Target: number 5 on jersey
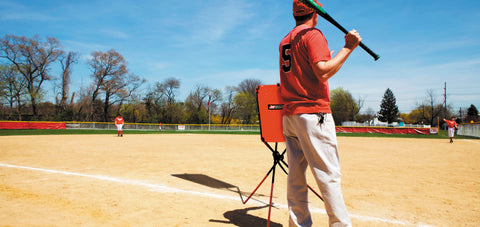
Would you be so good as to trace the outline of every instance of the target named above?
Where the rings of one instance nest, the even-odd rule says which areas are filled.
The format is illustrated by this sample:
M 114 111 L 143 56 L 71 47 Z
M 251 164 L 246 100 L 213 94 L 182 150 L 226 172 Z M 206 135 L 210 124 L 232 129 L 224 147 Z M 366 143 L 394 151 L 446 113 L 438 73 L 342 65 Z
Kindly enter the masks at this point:
M 291 48 L 291 44 L 289 43 L 282 46 L 282 50 L 281 54 L 282 58 L 282 67 L 283 72 L 287 73 L 290 72 L 292 63 Z

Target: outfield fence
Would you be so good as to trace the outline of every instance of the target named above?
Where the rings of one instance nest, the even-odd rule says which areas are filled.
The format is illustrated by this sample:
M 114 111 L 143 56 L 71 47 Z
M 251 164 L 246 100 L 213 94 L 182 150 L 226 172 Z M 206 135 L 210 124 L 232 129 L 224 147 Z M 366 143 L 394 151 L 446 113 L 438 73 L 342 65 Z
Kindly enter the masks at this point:
M 256 124 L 165 124 L 143 123 L 125 123 L 123 128 L 126 130 L 164 131 L 239 131 L 260 132 L 260 125 Z M 83 129 L 110 130 L 116 130 L 116 125 L 112 122 L 50 122 L 28 121 L 0 121 L 0 129 L 64 129 L 68 130 Z M 438 128 L 426 127 L 422 125 L 424 127 L 402 127 L 348 126 L 336 126 L 336 133 L 374 133 L 397 134 L 438 134 Z M 480 121 L 479 123 L 469 124 L 460 124 L 457 133 L 459 135 L 463 135 L 467 136 L 480 137 Z
M 461 124 L 458 126 L 457 135 L 468 136 L 476 137 L 480 137 L 480 123 L 471 123 L 467 124 Z
M 135 130 L 166 131 L 259 131 L 260 129 L 259 125 L 255 124 L 164 124 L 140 123 L 125 123 L 123 129 L 126 130 Z M 95 129 L 112 130 L 116 130 L 116 127 L 114 123 L 98 122 L 66 122 L 66 129 Z

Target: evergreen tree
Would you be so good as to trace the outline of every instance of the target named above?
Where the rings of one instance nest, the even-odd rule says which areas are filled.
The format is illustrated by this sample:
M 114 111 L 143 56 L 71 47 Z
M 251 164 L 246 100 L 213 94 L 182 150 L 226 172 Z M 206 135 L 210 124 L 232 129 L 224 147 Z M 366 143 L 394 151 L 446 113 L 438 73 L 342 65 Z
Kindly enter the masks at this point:
M 467 110 L 467 116 L 466 118 L 467 122 L 473 121 L 477 121 L 479 120 L 478 111 L 476 107 L 472 104 L 471 105 Z
M 396 103 L 396 99 L 392 91 L 388 88 L 385 92 L 381 103 L 381 108 L 379 112 L 379 120 L 382 121 L 386 122 L 391 123 L 396 119 L 399 113 L 398 107 L 397 107 Z
M 478 115 L 478 111 L 476 107 L 472 104 L 470 104 L 472 105 L 468 108 L 467 113 L 469 116 L 476 116 Z

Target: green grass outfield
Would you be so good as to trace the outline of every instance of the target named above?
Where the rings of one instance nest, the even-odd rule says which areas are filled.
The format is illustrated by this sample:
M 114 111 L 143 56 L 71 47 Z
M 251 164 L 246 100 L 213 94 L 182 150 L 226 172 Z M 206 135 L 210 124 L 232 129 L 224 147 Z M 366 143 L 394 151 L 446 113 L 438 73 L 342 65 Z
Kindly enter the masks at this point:
M 82 129 L 69 129 L 65 130 L 59 129 L 55 130 L 45 129 L 2 129 L 0 132 L 0 136 L 25 135 L 67 135 L 90 134 L 110 134 L 115 135 L 117 130 Z M 440 130 L 438 135 L 405 134 L 393 134 L 371 133 L 337 133 L 337 136 L 342 137 L 377 137 L 400 138 L 420 138 L 443 139 L 448 139 L 447 130 Z M 194 130 L 190 131 L 162 131 L 162 132 L 147 130 L 125 130 L 123 135 L 128 136 L 128 134 L 228 134 L 251 135 L 260 135 L 259 131 L 198 131 Z M 473 137 L 456 135 L 454 139 L 480 139 Z

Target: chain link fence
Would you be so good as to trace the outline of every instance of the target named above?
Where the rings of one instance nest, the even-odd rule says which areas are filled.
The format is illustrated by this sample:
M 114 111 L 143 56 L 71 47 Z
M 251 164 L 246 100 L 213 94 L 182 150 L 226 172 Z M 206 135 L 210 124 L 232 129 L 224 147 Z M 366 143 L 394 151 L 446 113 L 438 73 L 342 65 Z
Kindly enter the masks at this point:
M 470 123 L 468 124 L 461 124 L 458 126 L 457 135 L 470 136 L 475 137 L 479 137 L 480 139 L 480 123 Z
M 221 124 L 162 124 L 140 123 L 125 123 L 123 129 L 126 130 L 135 130 L 166 131 L 260 131 L 260 126 L 256 124 L 227 124 L 229 125 Z M 66 129 L 93 129 L 112 130 L 116 130 L 116 127 L 114 123 L 98 122 L 66 122 Z

